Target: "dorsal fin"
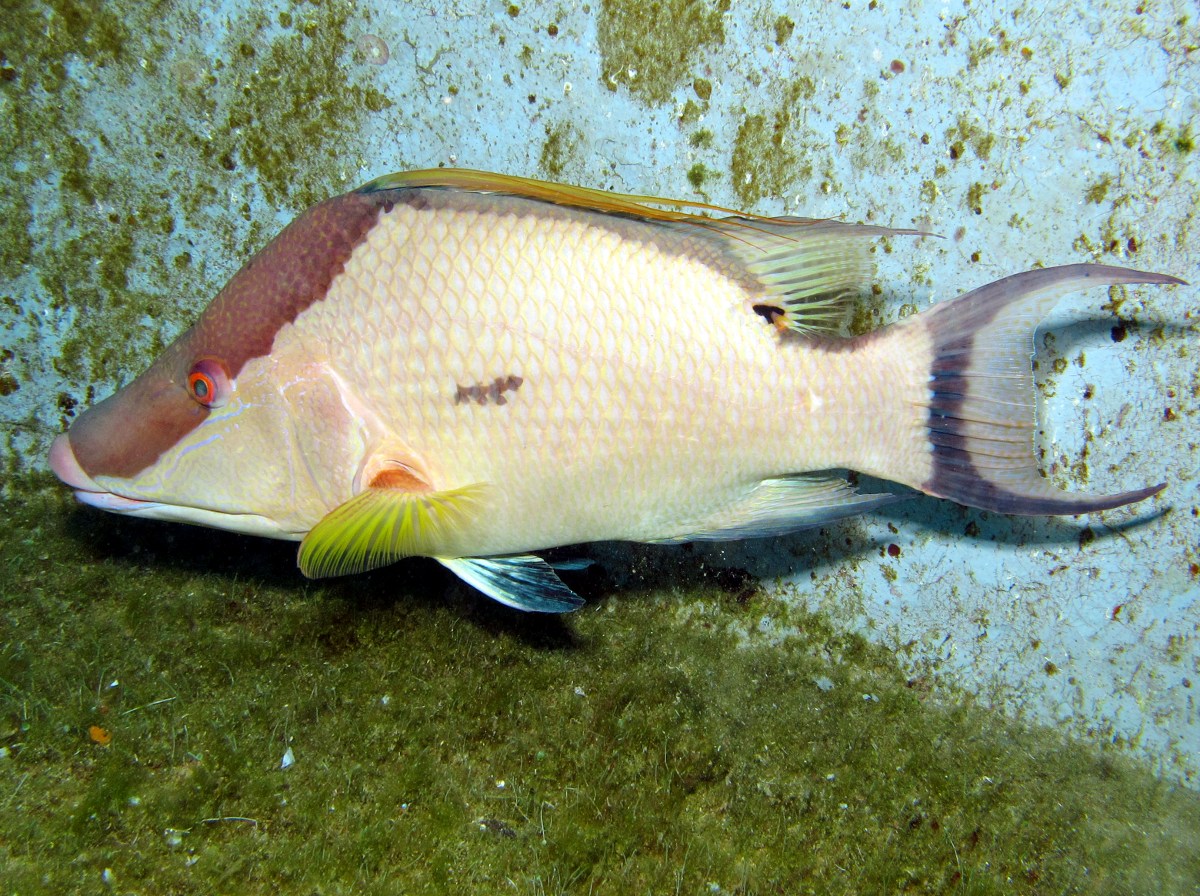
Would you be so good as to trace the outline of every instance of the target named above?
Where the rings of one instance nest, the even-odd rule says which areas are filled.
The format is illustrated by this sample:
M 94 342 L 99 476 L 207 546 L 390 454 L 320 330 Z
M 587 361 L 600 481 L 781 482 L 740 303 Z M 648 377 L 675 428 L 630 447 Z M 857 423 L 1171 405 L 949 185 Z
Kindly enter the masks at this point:
M 845 322 L 854 299 L 869 284 L 872 274 L 871 239 L 897 235 L 921 235 L 920 231 L 847 223 L 834 220 L 787 217 L 766 219 L 735 216 L 713 221 L 713 228 L 725 237 L 726 249 L 762 285 L 764 291 L 759 307 L 767 305 L 768 317 L 779 329 L 803 335 L 836 334 Z
M 866 225 L 855 225 L 827 219 L 758 216 L 707 203 L 619 193 L 469 169 L 440 168 L 395 173 L 375 179 L 358 189 L 362 194 L 399 189 L 439 188 L 484 193 L 501 193 L 589 211 L 627 216 L 668 225 L 703 228 L 734 260 L 763 285 L 762 304 L 781 312 L 770 319 L 781 329 L 804 334 L 837 331 L 845 319 L 852 297 L 871 277 L 868 238 L 921 232 Z
M 360 187 L 358 192 L 369 193 L 396 189 L 445 188 L 484 193 L 500 193 L 534 199 L 559 205 L 612 214 L 623 214 L 661 222 L 689 222 L 711 227 L 719 219 L 703 216 L 699 211 L 738 216 L 736 211 L 717 205 L 657 197 L 618 193 L 472 169 L 437 168 L 395 173 L 379 177 Z M 739 216 L 748 220 L 761 220 L 751 216 Z

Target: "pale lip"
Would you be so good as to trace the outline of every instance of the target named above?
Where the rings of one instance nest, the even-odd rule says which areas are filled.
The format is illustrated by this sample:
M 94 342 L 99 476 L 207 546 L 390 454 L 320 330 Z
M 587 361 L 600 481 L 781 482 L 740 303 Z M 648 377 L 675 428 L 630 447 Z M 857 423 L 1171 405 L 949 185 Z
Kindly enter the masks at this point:
M 148 502 L 122 497 L 107 491 L 95 482 L 83 469 L 76 459 L 67 434 L 63 433 L 57 436 L 52 444 L 48 458 L 51 469 L 60 480 L 75 490 L 76 499 L 83 504 L 114 512 L 127 512 L 146 507 Z

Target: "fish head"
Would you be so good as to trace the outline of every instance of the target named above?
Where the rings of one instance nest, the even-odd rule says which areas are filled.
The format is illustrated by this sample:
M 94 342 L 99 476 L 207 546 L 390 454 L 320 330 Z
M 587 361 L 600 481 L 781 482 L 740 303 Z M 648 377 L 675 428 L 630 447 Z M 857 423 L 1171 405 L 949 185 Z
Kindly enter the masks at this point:
M 119 391 L 84 412 L 52 444 L 49 461 L 56 475 L 74 490 L 81 503 L 124 515 L 182 522 L 277 538 L 299 539 L 337 500 L 335 483 L 350 476 L 361 440 L 333 380 L 321 364 L 292 364 L 268 355 L 243 366 L 235 378 L 221 352 L 203 344 L 194 327 L 178 339 L 145 372 Z
M 82 412 L 50 448 L 49 465 L 82 503 L 124 515 L 190 523 L 251 534 L 298 540 L 330 510 L 349 497 L 363 452 L 365 422 L 348 408 L 341 383 L 318 352 L 296 335 L 295 318 L 324 298 L 356 243 L 375 219 L 376 206 L 350 194 L 313 207 L 284 230 L 228 283 L 191 328 L 180 335 L 141 375 L 106 399 Z

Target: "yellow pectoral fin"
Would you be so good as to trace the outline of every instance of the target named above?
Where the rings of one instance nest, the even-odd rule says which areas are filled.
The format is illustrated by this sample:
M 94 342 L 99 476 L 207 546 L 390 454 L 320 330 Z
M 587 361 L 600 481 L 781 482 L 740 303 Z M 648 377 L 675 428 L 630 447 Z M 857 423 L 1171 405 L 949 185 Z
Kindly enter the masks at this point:
M 369 488 L 327 514 L 305 537 L 299 549 L 298 564 L 305 576 L 316 578 L 353 574 L 381 567 L 408 556 L 431 556 L 442 550 L 448 536 L 452 536 L 477 515 L 484 486 L 475 484 L 451 490 L 415 492 L 392 488 Z

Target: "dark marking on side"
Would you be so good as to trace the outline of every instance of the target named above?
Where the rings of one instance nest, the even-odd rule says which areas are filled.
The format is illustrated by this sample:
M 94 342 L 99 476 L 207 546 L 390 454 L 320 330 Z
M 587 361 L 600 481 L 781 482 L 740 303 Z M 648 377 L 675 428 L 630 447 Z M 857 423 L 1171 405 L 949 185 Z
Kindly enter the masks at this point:
M 491 383 L 479 384 L 468 386 L 457 384 L 454 399 L 456 405 L 472 402 L 482 406 L 490 403 L 499 406 L 509 403 L 505 392 L 516 392 L 524 382 L 523 378 L 516 375 L 510 374 L 504 377 L 495 377 Z

